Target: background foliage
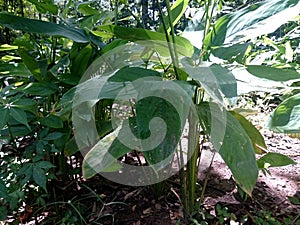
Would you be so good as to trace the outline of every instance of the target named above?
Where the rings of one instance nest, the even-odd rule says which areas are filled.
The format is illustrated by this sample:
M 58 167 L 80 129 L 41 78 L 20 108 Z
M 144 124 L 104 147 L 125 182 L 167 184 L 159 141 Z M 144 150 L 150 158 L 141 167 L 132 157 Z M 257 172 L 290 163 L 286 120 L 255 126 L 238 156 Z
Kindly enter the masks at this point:
M 145 41 L 167 41 L 183 47 L 178 53 L 191 63 L 183 69 L 176 61 L 177 56 L 166 62 L 156 62 L 150 69 L 144 66 L 123 68 L 116 73 L 111 73 L 111 81 L 122 87 L 121 82 L 132 82 L 140 76 L 149 77 L 160 77 L 160 82 L 177 80 L 180 84 L 189 86 L 196 93 L 189 97 L 196 105 L 201 127 L 190 131 L 198 141 L 200 133 L 210 137 L 212 123 L 211 112 L 221 107 L 225 110 L 227 119 L 223 145 L 218 151 L 231 170 L 239 187 L 250 196 L 257 178 L 258 169 L 265 169 L 267 164 L 271 166 L 282 166 L 295 163 L 287 157 L 272 153 L 265 154 L 256 162 L 254 154 L 262 154 L 266 153 L 266 147 L 262 137 L 255 127 L 240 114 L 235 102 L 238 96 L 256 91 L 262 91 L 272 96 L 277 95 L 282 101 L 271 114 L 267 126 L 271 130 L 297 136 L 300 128 L 299 107 L 300 100 L 299 89 L 299 0 L 264 1 L 223 1 L 219 0 L 193 1 L 178 0 L 174 2 L 164 1 L 77 1 L 29 0 L 9 1 L 2 0 L 0 18 L 0 78 L 1 82 L 0 119 L 1 175 L 0 186 L 0 219 L 4 220 L 8 215 L 15 215 L 22 211 L 29 211 L 26 206 L 34 208 L 37 214 L 50 204 L 58 202 L 56 194 L 62 188 L 73 182 L 80 182 L 82 176 L 81 165 L 86 179 L 97 174 L 89 168 L 88 160 L 98 154 L 103 154 L 102 144 L 113 135 L 118 136 L 112 131 L 111 119 L 115 94 L 108 91 L 101 96 L 94 108 L 98 135 L 102 138 L 91 150 L 83 160 L 73 136 L 72 105 L 75 89 L 89 66 L 99 58 L 114 49 L 132 42 Z M 133 133 L 139 137 L 146 138 L 149 132 L 148 123 L 152 116 L 160 116 L 171 125 L 174 132 L 168 133 L 167 137 L 174 135 L 179 138 L 182 132 L 173 108 L 154 98 L 149 98 L 131 105 L 134 109 L 129 115 L 128 120 L 139 127 Z M 183 203 L 187 219 L 194 210 L 195 200 L 195 189 L 198 154 L 193 155 L 187 167 L 186 175 L 182 174 L 181 179 L 187 202 Z M 155 149 L 145 156 L 147 163 L 151 165 L 165 157 L 168 152 Z M 133 149 L 125 149 L 114 142 L 112 146 L 118 159 L 131 153 Z M 209 82 L 210 77 L 218 83 L 219 89 Z M 163 143 L 167 150 L 171 145 L 168 138 Z M 217 147 L 219 143 L 211 137 L 210 141 Z M 177 142 L 171 150 L 171 154 L 175 154 Z M 76 205 L 63 203 L 74 210 Z M 168 48 L 164 48 L 160 53 L 165 50 L 177 55 Z M 157 108 L 170 114 L 162 114 Z M 85 222 L 78 213 L 77 218 Z M 224 121 L 217 121 L 223 127 Z

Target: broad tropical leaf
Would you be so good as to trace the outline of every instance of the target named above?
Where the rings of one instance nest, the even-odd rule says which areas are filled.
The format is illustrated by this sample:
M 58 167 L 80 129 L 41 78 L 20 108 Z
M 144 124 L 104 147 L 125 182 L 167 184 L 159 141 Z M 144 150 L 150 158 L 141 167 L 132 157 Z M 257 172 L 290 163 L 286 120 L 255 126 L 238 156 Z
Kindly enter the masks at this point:
M 112 132 L 102 139 L 94 146 L 93 146 L 85 156 L 82 167 L 83 171 L 83 176 L 86 178 L 90 178 L 98 173 L 108 171 L 115 171 L 121 169 L 122 167 L 117 160 L 118 158 L 131 151 L 128 147 L 124 146 L 117 138 L 119 132 L 121 128 L 119 128 Z
M 291 133 L 300 132 L 300 94 L 297 94 L 285 100 L 277 106 L 277 107 L 271 114 L 267 123 L 267 128 L 276 132 L 287 133 Z
M 192 66 L 187 63 L 184 64 L 184 69 L 189 75 L 192 78 L 202 86 L 212 98 L 222 104 L 225 102 L 223 96 L 230 98 L 237 96 L 237 86 L 235 78 L 231 72 L 227 69 L 219 65 L 215 64 L 208 66 Z
M 264 139 L 260 132 L 253 126 L 253 124 L 244 117 L 238 113 L 234 111 L 230 111 L 231 114 L 237 119 L 244 129 L 248 135 L 252 142 L 254 149 L 257 154 L 262 154 L 267 147 L 265 143 Z
M 214 28 L 205 38 L 204 43 L 206 49 L 212 46 L 220 46 L 224 44 L 236 43 L 241 41 L 251 39 L 264 34 L 272 33 L 282 25 L 300 13 L 300 2 L 297 0 L 283 0 L 277 1 L 271 0 L 267 0 L 254 4 L 230 14 L 224 16 L 219 19 L 216 24 Z
M 59 36 L 63 37 L 68 38 L 76 42 L 83 43 L 87 42 L 89 41 L 89 37 L 85 34 L 83 30 L 78 29 L 74 27 L 58 24 L 37 20 L 20 17 L 9 14 L 5 12 L 1 12 L 0 15 L 0 23 L 1 25 L 12 29 L 24 31 L 24 32 L 35 33 L 46 35 L 55 36 Z
M 169 52 L 168 45 L 166 45 L 167 42 L 165 34 L 144 29 L 140 28 L 128 28 L 119 26 L 111 25 L 98 26 L 96 31 L 91 31 L 94 35 L 107 38 L 110 37 L 116 37 L 121 38 L 125 40 L 132 41 L 153 41 L 149 42 L 149 46 L 152 44 L 158 52 L 164 52 L 165 54 Z M 192 45 L 188 40 L 182 37 L 176 36 L 175 41 L 177 48 L 178 53 L 188 57 L 192 56 L 194 50 Z M 169 39 L 172 40 L 172 38 L 170 35 Z
M 205 125 L 207 134 L 210 135 L 211 141 L 231 171 L 236 181 L 239 185 L 250 196 L 254 186 L 255 186 L 258 175 L 258 169 L 255 157 L 253 145 L 248 135 L 237 119 L 232 114 L 221 108 L 217 104 L 205 102 L 197 106 L 199 118 Z
M 257 77 L 275 81 L 283 81 L 300 80 L 300 73 L 297 72 L 297 71 L 289 69 L 284 69 L 276 68 L 268 66 L 260 65 L 249 65 L 246 67 L 248 72 Z

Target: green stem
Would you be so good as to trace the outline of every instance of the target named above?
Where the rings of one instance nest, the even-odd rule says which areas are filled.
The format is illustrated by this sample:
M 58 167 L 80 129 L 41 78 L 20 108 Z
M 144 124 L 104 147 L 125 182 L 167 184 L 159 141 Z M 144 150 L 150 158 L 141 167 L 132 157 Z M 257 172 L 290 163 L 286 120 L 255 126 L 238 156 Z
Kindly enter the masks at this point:
M 169 50 L 172 62 L 174 69 L 175 75 L 177 80 L 179 80 L 179 77 L 177 69 L 178 63 L 178 57 L 176 60 L 176 50 L 173 50 L 173 49 L 170 38 L 169 37 L 167 28 L 165 18 L 164 20 L 162 9 L 161 11 L 161 6 L 159 2 L 160 1 L 157 1 L 158 5 L 159 14 L 160 14 L 162 21 L 162 23 L 164 31 L 168 45 Z M 173 32 L 172 38 L 172 42 L 174 47 L 175 47 L 175 36 Z M 167 8 L 168 12 L 170 11 L 170 6 L 169 4 L 169 8 L 167 4 Z M 168 13 L 169 19 L 170 22 L 171 20 L 171 18 L 170 13 Z M 174 33 L 174 29 L 172 23 L 170 26 L 172 31 L 172 27 Z
M 187 165 L 187 183 L 188 199 L 188 203 L 187 214 L 189 215 L 193 212 L 195 203 L 195 194 L 198 171 L 197 168 L 198 151 L 200 146 L 199 145 L 198 125 L 196 121 L 195 120 L 194 116 L 191 111 L 188 118 L 189 124 L 189 130 L 188 151 L 188 160 L 189 158 Z
M 118 23 L 118 0 L 115 0 L 114 9 L 114 18 L 115 16 L 114 20 L 114 24 L 117 25 Z
M 170 4 L 169 0 L 167 0 L 166 3 L 168 15 L 169 21 L 169 25 L 171 29 L 171 34 L 173 46 L 174 54 L 175 58 L 174 56 L 174 65 L 175 75 L 177 71 L 176 67 L 178 67 L 178 57 L 176 45 L 175 38 L 175 34 L 174 27 L 172 23 L 173 20 L 171 10 Z

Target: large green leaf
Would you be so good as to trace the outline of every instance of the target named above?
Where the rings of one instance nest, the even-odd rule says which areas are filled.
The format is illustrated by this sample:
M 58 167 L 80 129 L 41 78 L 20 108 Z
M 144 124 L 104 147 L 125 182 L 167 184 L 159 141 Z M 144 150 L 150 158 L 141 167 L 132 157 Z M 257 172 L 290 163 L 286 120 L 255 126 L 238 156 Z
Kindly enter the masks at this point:
M 221 105 L 224 102 L 223 95 L 228 98 L 237 96 L 237 86 L 235 78 L 231 72 L 227 69 L 219 65 L 215 64 L 208 66 L 190 66 L 188 63 L 184 64 L 184 69 L 189 75 L 192 78 L 200 84 L 214 100 L 218 101 Z
M 200 121 L 203 121 L 211 141 L 231 171 L 236 181 L 239 185 L 250 196 L 254 186 L 255 186 L 258 175 L 258 169 L 255 157 L 253 145 L 249 136 L 236 118 L 230 113 L 219 108 L 218 104 L 204 102 L 197 106 L 198 113 Z
M 55 36 L 59 36 L 63 37 L 68 38 L 76 42 L 82 43 L 89 42 L 89 37 L 85 34 L 83 30 L 78 29 L 74 27 L 64 25 L 60 24 L 56 24 L 44 21 L 25 18 L 16 16 L 4 12 L 0 12 L 0 23 L 1 25 L 12 29 L 24 31 L 24 32 L 35 33 L 46 35 Z
M 141 143 L 141 148 L 148 163 L 152 165 L 160 163 L 164 160 L 173 155 L 176 149 L 181 133 L 181 123 L 180 116 L 172 104 L 165 100 L 157 97 L 150 97 L 139 100 L 136 106 L 136 122 L 138 133 L 138 137 L 143 140 Z M 157 147 L 149 146 L 154 143 Z M 154 118 L 159 118 L 158 120 L 154 120 Z M 167 165 L 161 165 L 162 168 Z M 184 106 L 184 102 L 180 105 Z M 167 93 L 171 95 L 173 93 Z M 157 169 L 162 169 L 160 168 L 154 168 Z M 180 99 L 178 99 L 179 104 Z
M 267 147 L 265 143 L 264 139 L 260 132 L 253 126 L 253 124 L 244 117 L 238 113 L 234 111 L 230 111 L 231 114 L 237 119 L 244 129 L 248 135 L 252 142 L 254 149 L 257 154 L 262 154 Z
M 277 1 L 271 0 L 266 0 L 249 6 L 232 13 L 224 16 L 220 18 L 217 22 L 215 26 L 211 31 L 206 37 L 204 42 L 206 49 L 210 46 L 219 46 L 224 43 L 226 44 L 239 42 L 243 40 L 251 39 L 264 34 L 272 33 L 283 24 L 287 22 L 294 17 L 296 17 L 300 12 L 300 2 L 297 0 L 281 0 Z
M 244 55 L 250 44 L 251 43 L 246 43 L 238 44 L 240 43 L 232 45 L 215 48 L 212 49 L 212 51 L 213 55 L 218 57 L 219 58 L 227 60 L 234 60 L 238 62 L 241 62 Z
M 150 76 L 157 77 L 161 77 L 161 75 L 159 72 L 152 70 L 145 69 L 137 67 L 124 67 L 118 71 L 111 77 L 108 80 L 108 81 L 113 82 L 124 82 L 133 81 L 138 79 L 145 78 Z
M 123 167 L 117 161 L 118 158 L 131 151 L 128 147 L 124 146 L 117 138 L 120 128 L 109 134 L 98 142 L 86 155 L 84 159 L 82 167 L 83 171 L 83 176 L 86 178 L 90 178 L 98 173 L 108 171 L 113 171 L 118 170 Z M 120 166 L 114 166 L 118 164 Z
M 130 83 L 128 81 L 132 81 L 135 77 L 139 75 L 138 72 L 145 71 L 143 78 L 145 78 L 145 74 L 151 78 L 157 80 L 162 78 L 157 77 L 157 72 L 149 70 L 140 69 L 134 68 L 125 68 L 120 70 L 116 73 L 113 72 L 106 76 L 97 76 L 87 80 L 81 83 L 74 89 L 75 93 L 72 91 L 67 93 L 68 96 L 65 96 L 64 103 L 59 103 L 62 105 L 69 103 L 71 98 L 73 97 L 73 104 L 72 119 L 74 122 L 74 128 L 78 127 L 77 131 L 75 134 L 78 147 L 81 149 L 94 143 L 98 136 L 98 133 L 94 125 L 95 123 L 93 115 L 93 108 L 98 101 L 102 99 L 114 99 L 118 96 L 124 99 L 128 99 L 135 95 L 136 91 L 133 85 L 129 85 Z M 116 75 L 115 79 L 119 81 L 123 80 L 125 82 L 127 78 L 126 83 L 120 82 L 113 82 L 108 79 L 113 79 L 114 75 Z M 120 91 L 126 89 L 126 93 L 119 95 Z M 93 75 L 93 68 L 97 70 L 98 68 L 93 65 L 91 69 Z M 90 126 L 86 125 L 90 124 Z
M 97 31 L 91 31 L 94 35 L 107 38 L 115 36 L 122 39 L 130 41 L 150 41 L 149 46 L 152 44 L 158 52 L 163 51 L 165 54 L 169 52 L 166 38 L 165 34 L 144 29 L 140 28 L 128 28 L 120 26 L 110 25 L 97 26 Z M 188 57 L 192 56 L 194 51 L 193 47 L 190 42 L 186 39 L 182 37 L 176 36 L 175 41 L 178 53 Z M 169 40 L 173 40 L 171 36 L 169 36 Z
M 291 133 L 300 132 L 300 94 L 297 94 L 285 100 L 280 104 L 277 107 L 271 114 L 267 123 L 267 128 L 276 132 L 287 133 Z
M 183 14 L 184 13 L 189 1 L 187 0 L 177 0 L 171 7 L 171 17 L 172 19 L 171 23 L 173 26 L 174 27 L 179 20 Z M 171 30 L 170 24 L 169 15 L 166 16 L 165 15 L 163 19 L 165 22 L 166 28 L 169 34 Z M 158 27 L 158 32 L 162 32 L 163 34 L 164 30 L 163 25 L 160 25 L 159 29 Z
M 259 159 L 257 161 L 258 166 L 261 170 L 262 169 L 270 167 L 275 167 L 286 166 L 292 164 L 298 164 L 293 160 L 291 159 L 287 156 L 277 153 L 269 152 L 271 153 L 268 153 Z
M 285 81 L 296 80 L 300 80 L 300 73 L 297 72 L 297 71 L 289 69 L 284 69 L 276 68 L 268 66 L 258 65 L 248 65 L 247 67 L 247 71 L 253 75 L 257 77 L 275 81 Z

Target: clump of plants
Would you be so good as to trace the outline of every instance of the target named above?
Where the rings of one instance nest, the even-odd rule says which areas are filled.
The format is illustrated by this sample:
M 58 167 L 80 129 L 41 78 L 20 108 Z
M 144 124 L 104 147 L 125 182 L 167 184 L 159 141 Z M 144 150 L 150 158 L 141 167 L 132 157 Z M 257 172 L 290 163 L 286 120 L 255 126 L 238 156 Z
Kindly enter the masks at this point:
M 241 94 L 257 90 L 264 91 L 266 80 L 272 82 L 272 89 L 284 88 L 293 91 L 272 113 L 268 127 L 274 131 L 298 134 L 300 120 L 298 110 L 299 100 L 298 85 L 299 75 L 298 68 L 293 67 L 297 59 L 293 54 L 297 41 L 292 34 L 296 32 L 296 26 L 276 43 L 264 36 L 275 31 L 298 14 L 299 3 L 295 1 L 265 1 L 249 5 L 224 15 L 223 1 L 216 0 L 200 1 L 195 14 L 185 23 L 180 23 L 190 2 L 183 0 L 178 0 L 171 5 L 170 1 L 155 1 L 152 21 L 160 25 L 152 26 L 145 17 L 141 20 L 133 14 L 131 18 L 123 17 L 132 2 L 114 0 L 114 4 L 85 2 L 69 3 L 64 7 L 48 2 L 30 1 L 39 15 L 39 19 L 27 18 L 4 12 L 0 12 L 0 26 L 27 33 L 15 39 L 12 43 L 0 46 L 2 54 L 0 76 L 1 81 L 0 122 L 1 151 L 0 218 L 5 219 L 10 213 L 23 207 L 29 217 L 30 208 L 47 207 L 49 198 L 55 207 L 60 204 L 56 194 L 60 188 L 80 181 L 82 175 L 86 180 L 99 173 L 123 184 L 138 185 L 152 185 L 159 196 L 166 178 L 175 171 L 179 173 L 181 186 L 181 196 L 186 222 L 193 221 L 192 216 L 197 204 L 202 204 L 203 198 L 197 203 L 196 185 L 201 153 L 200 135 L 210 141 L 229 167 L 241 193 L 250 196 L 257 179 L 259 169 L 265 170 L 270 167 L 296 163 L 284 155 L 269 152 L 259 131 L 234 107 L 235 99 Z M 79 205 L 64 201 L 60 203 L 66 210 L 61 223 L 87 223 L 81 214 Z M 221 224 L 235 218 L 234 216 L 218 206 L 217 215 Z M 277 50 L 258 64 L 256 58 L 267 52 L 261 45 L 270 46 Z M 127 169 L 126 160 L 130 154 L 135 155 L 138 167 Z M 289 16 L 274 25 L 267 17 L 279 18 L 286 9 Z M 126 114 L 114 115 L 112 110 L 117 107 L 125 107 Z M 141 173 L 129 184 L 128 179 L 136 169 Z M 182 138 L 187 128 L 187 144 L 183 146 Z M 177 24 L 185 27 L 181 35 L 176 29 Z M 240 89 L 240 84 L 246 84 L 247 89 Z M 200 35 L 196 42 L 192 35 Z M 256 154 L 263 155 L 256 161 Z M 250 77 L 255 81 L 249 84 Z

